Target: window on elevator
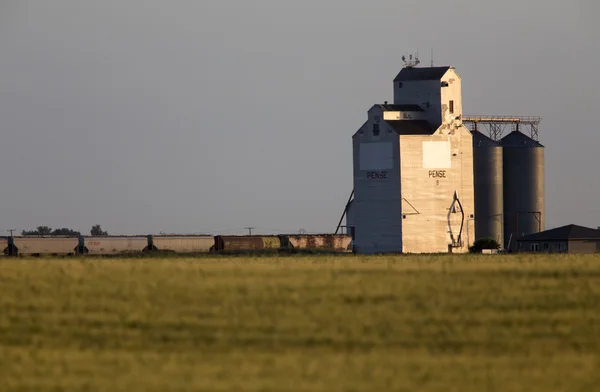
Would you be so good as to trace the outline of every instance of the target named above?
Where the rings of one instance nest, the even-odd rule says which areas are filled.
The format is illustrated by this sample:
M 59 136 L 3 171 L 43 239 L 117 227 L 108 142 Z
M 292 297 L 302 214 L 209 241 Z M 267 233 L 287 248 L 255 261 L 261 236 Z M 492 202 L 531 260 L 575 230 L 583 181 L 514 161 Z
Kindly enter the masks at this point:
M 380 125 L 376 123 L 374 124 L 373 125 L 373 135 L 375 136 L 379 136 L 380 131 L 379 126 Z

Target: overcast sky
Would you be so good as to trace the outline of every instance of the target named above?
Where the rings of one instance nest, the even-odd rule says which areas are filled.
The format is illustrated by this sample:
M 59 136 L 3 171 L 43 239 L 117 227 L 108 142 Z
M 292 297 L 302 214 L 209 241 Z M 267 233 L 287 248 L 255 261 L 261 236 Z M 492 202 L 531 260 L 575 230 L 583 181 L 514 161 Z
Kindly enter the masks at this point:
M 600 77 L 600 28 L 595 25 L 600 9 L 596 0 L 411 1 L 301 0 L 186 0 L 0 0 L 0 230 L 27 229 L 40 225 L 74 228 L 86 233 L 96 222 L 113 234 L 228 232 L 251 225 L 263 232 L 333 231 L 352 188 L 351 135 L 362 125 L 372 104 L 392 99 L 392 81 L 401 67 L 401 55 L 418 50 L 424 66 L 429 64 L 432 46 L 436 65 L 453 65 L 463 79 L 464 114 L 541 115 L 540 140 L 546 147 L 546 227 L 572 223 L 600 227 L 600 129 L 598 125 Z

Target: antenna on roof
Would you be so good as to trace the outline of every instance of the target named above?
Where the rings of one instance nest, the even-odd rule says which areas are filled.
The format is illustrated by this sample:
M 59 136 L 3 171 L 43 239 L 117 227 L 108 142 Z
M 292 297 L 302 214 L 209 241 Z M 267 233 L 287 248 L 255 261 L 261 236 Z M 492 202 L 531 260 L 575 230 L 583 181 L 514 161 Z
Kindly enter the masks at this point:
M 420 61 L 418 57 L 418 53 L 417 56 L 416 54 L 413 61 L 413 55 L 411 54 L 410 53 L 408 61 L 404 55 L 402 56 L 402 60 L 405 68 L 412 68 L 416 66 L 420 63 Z
M 435 66 L 434 65 L 434 55 L 433 48 L 431 48 L 431 67 Z

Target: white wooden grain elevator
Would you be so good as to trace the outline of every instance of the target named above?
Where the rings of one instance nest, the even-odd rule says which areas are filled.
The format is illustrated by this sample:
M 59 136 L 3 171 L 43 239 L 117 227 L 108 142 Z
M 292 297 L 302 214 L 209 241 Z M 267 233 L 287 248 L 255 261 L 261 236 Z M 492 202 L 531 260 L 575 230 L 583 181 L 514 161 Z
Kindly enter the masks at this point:
M 418 67 L 408 65 L 402 69 L 394 80 L 394 103 L 375 104 L 368 112 L 368 119 L 353 137 L 354 199 L 348 213 L 348 225 L 352 226 L 354 251 L 360 254 L 399 252 L 408 253 L 467 252 L 475 237 L 472 133 L 462 124 L 461 79 L 453 67 Z

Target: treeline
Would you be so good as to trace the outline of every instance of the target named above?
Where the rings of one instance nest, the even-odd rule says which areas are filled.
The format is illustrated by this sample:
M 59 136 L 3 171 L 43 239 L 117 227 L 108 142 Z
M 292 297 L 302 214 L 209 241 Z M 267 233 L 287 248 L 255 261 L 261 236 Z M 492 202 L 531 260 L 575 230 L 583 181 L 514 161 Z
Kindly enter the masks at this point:
M 47 226 L 38 226 L 36 230 L 23 230 L 21 234 L 24 236 L 79 236 L 82 234 L 78 231 L 67 228 L 53 229 Z M 108 232 L 102 230 L 101 226 L 98 224 L 94 225 L 90 231 L 90 236 L 107 236 Z

